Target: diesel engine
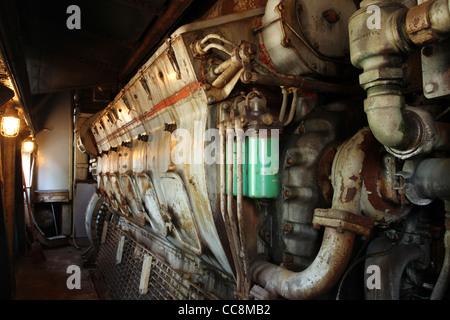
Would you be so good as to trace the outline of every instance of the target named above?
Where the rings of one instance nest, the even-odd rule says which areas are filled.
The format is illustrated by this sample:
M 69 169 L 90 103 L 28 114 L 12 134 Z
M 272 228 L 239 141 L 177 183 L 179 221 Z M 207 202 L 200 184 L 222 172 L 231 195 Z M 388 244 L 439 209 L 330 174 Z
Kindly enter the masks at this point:
M 97 181 L 97 188 L 86 213 L 86 225 L 92 245 L 89 254 L 107 283 L 112 298 L 124 299 L 448 299 L 450 256 L 450 123 L 449 100 L 450 88 L 450 1 L 269 0 L 259 5 L 227 15 L 214 14 L 179 28 L 166 39 L 104 110 L 94 115 L 77 128 L 79 149 L 90 155 L 90 171 Z

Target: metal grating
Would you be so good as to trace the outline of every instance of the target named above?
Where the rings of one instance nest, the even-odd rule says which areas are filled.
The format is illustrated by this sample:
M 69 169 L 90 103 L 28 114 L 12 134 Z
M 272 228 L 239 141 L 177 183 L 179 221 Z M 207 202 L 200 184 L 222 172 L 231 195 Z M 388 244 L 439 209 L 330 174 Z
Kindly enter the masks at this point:
M 97 258 L 97 267 L 101 277 L 102 282 L 106 285 L 109 298 L 115 300 L 203 300 L 207 294 L 199 287 L 185 278 L 168 265 L 160 260 L 149 251 L 127 236 L 117 225 L 110 223 L 107 231 L 106 240 L 100 247 Z M 140 288 L 142 271 L 147 269 L 143 266 L 146 259 L 150 262 L 150 271 L 148 279 L 148 290 L 140 294 Z M 123 241 L 123 246 L 122 255 L 118 254 L 118 249 Z M 118 262 L 118 255 L 120 258 Z

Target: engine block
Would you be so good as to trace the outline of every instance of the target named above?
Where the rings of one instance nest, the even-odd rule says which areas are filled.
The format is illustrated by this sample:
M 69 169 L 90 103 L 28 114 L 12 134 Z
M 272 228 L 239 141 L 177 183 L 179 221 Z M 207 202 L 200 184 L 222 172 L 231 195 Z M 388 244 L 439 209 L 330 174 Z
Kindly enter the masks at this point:
M 409 286 L 418 292 L 425 289 L 419 275 L 430 274 L 429 265 L 438 263 L 445 274 L 448 267 L 446 258 L 429 254 L 436 242 L 442 245 L 447 224 L 443 223 L 449 199 L 448 123 L 446 119 L 447 95 L 427 104 L 422 91 L 413 84 L 420 80 L 406 77 L 422 65 L 413 62 L 403 65 L 404 56 L 412 56 L 419 45 L 416 34 L 406 39 L 417 5 L 405 6 L 396 1 L 362 1 L 359 11 L 354 1 L 269 0 L 264 7 L 192 23 L 177 30 L 167 39 L 124 87 L 106 109 L 93 116 L 78 129 L 78 148 L 91 155 L 91 171 L 97 181 L 97 192 L 88 209 L 86 221 L 102 273 L 112 275 L 114 249 L 131 243 L 128 256 L 135 255 L 138 266 L 149 258 L 147 281 L 150 285 L 139 283 L 140 294 L 153 298 L 196 299 L 273 299 L 281 297 L 291 299 L 334 298 L 337 289 L 339 295 L 357 250 L 381 237 L 408 247 L 420 236 L 422 244 L 413 250 L 404 266 L 411 276 L 405 281 L 399 274 L 381 284 L 396 294 L 387 298 L 400 298 L 400 287 Z M 382 17 L 382 27 L 373 31 L 365 21 L 371 17 L 368 6 L 378 4 Z M 424 42 L 429 46 L 442 46 L 448 31 L 437 17 L 436 37 Z M 385 261 L 372 262 L 383 266 L 387 275 L 399 262 L 383 246 Z M 443 178 L 441 182 L 431 181 L 431 157 Z M 168 288 L 154 273 L 165 268 Z M 445 6 L 445 0 L 428 7 L 431 17 L 438 14 L 434 6 Z M 416 214 L 423 215 L 429 224 L 417 222 Z M 184 290 L 172 289 L 173 281 L 183 285 Z M 365 70 L 360 77 L 354 66 Z M 356 276 L 364 284 L 364 273 Z M 402 86 L 411 83 L 409 92 Z M 438 78 L 448 86 L 448 79 Z M 410 71 L 403 75 L 402 67 Z

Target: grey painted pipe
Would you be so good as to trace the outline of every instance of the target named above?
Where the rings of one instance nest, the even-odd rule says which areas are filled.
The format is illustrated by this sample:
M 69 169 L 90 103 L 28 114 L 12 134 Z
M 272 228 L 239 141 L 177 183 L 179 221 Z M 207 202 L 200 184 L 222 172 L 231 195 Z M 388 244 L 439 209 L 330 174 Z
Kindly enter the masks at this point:
M 431 159 L 426 159 L 420 162 L 416 167 L 412 183 L 413 183 L 419 195 L 423 197 L 423 198 L 434 199 L 450 200 L 450 159 L 435 158 Z

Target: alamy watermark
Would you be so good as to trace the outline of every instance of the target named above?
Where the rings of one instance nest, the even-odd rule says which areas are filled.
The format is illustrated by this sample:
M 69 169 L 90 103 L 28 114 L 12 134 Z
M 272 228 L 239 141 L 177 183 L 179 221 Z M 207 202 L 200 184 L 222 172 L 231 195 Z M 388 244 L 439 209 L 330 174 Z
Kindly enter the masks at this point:
M 381 268 L 377 265 L 369 265 L 366 270 L 367 277 L 365 283 L 366 287 L 370 290 L 377 289 L 381 289 Z M 75 265 L 69 265 L 66 270 L 66 273 L 71 275 L 66 279 L 66 285 L 69 290 L 81 289 L 81 270 L 79 266 Z
M 81 289 L 81 270 L 79 266 L 75 265 L 71 265 L 67 267 L 66 272 L 66 273 L 71 274 L 67 279 L 66 281 L 66 285 L 69 290 L 77 289 Z
M 366 12 L 372 15 L 367 19 L 366 24 L 367 28 L 371 30 L 377 29 L 377 30 L 381 29 L 381 12 L 380 7 L 379 7 L 375 5 L 371 5 L 367 7 Z
M 66 25 L 69 30 L 80 29 L 81 29 L 81 10 L 79 6 L 75 5 L 69 5 L 66 10 L 66 13 L 71 15 L 67 18 L 66 23 Z
M 379 266 L 377 265 L 369 265 L 366 270 L 366 274 L 371 274 L 367 277 L 366 281 L 366 285 L 367 289 L 371 290 L 376 289 L 381 289 L 381 270 Z
M 219 129 L 213 128 L 205 130 L 201 121 L 195 121 L 193 131 L 182 128 L 175 129 L 171 135 L 171 144 L 170 157 L 173 164 L 239 164 L 260 165 L 268 169 L 267 172 L 277 172 L 279 165 L 279 139 L 280 133 L 279 129 L 250 129 L 246 130 L 240 129 L 236 130 L 232 129 L 225 130 L 225 155 L 222 159 L 220 155 L 221 150 L 221 138 Z M 241 150 L 242 157 L 237 158 L 237 137 L 241 136 L 242 146 Z M 231 138 L 233 142 L 233 150 L 229 150 L 229 142 Z M 248 148 L 249 142 L 253 139 L 252 143 L 253 149 Z M 202 150 L 204 147 L 204 154 L 196 150 Z

